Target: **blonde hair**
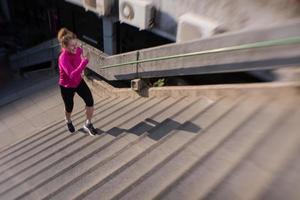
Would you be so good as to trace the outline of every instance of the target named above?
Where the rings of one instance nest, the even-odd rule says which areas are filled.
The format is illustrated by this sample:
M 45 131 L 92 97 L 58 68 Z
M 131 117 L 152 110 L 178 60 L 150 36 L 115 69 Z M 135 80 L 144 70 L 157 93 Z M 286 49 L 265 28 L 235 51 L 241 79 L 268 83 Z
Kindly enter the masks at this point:
M 62 48 L 63 46 L 63 48 L 67 47 L 68 44 L 70 40 L 74 39 L 78 38 L 77 37 L 74 33 L 70 31 L 66 28 L 61 28 L 58 33 L 57 37 L 59 42 Z

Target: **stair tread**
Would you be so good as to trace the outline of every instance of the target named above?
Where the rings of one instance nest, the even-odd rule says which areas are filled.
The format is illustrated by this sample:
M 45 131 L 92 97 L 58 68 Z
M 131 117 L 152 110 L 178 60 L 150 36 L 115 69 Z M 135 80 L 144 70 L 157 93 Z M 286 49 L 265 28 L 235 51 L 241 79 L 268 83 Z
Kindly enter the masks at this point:
M 200 160 L 201 151 L 196 151 L 197 146 L 201 146 L 201 143 L 197 145 L 197 143 L 190 145 L 188 148 L 191 154 L 195 156 L 195 162 L 190 166 L 182 170 L 182 174 L 177 176 L 177 180 L 168 186 L 159 196 L 160 198 L 167 199 L 197 199 L 205 198 L 206 194 L 213 190 L 213 188 L 229 174 L 232 173 L 233 169 L 241 162 L 243 162 L 245 156 L 256 148 L 256 145 L 269 136 L 268 133 L 272 127 L 278 123 L 282 118 L 288 114 L 287 109 L 292 107 L 285 105 L 280 105 L 277 101 L 258 110 L 251 116 L 251 120 L 246 120 L 241 127 L 238 127 L 230 138 L 222 144 L 218 145 L 217 148 Z M 265 118 L 268 118 L 267 124 Z
M 240 199 L 242 194 L 242 199 L 255 199 L 259 197 L 270 183 L 279 170 L 283 169 L 285 164 L 289 160 L 293 153 L 300 145 L 299 125 L 300 110 L 297 108 L 297 112 L 289 115 L 282 119 L 281 123 L 279 122 L 280 126 L 275 129 L 270 130 L 270 137 L 262 142 L 251 154 L 247 156 L 243 162 L 234 169 L 234 173 L 229 175 L 214 191 L 209 198 L 212 199 L 222 199 L 226 198 L 233 199 Z M 284 132 L 287 128 L 289 128 L 289 132 Z M 250 184 L 252 190 L 248 190 Z M 240 191 L 237 195 L 236 191 Z
M 11 149 L 9 146 L 8 149 L 10 151 L 4 150 L 5 154 L 0 156 L 0 164 L 12 158 L 20 155 L 24 156 L 24 152 L 25 152 L 31 149 L 36 149 L 32 147 L 36 144 L 39 144 L 50 139 L 47 137 L 52 137 L 59 130 L 63 130 L 65 133 L 65 128 L 61 126 L 65 124 L 65 123 L 66 122 L 62 121 L 58 123 L 57 123 L 45 130 L 43 130 L 39 133 L 35 135 L 34 135 L 28 139 L 25 139 L 14 145 L 12 145 Z M 74 119 L 75 122 L 77 118 L 81 118 L 84 116 L 84 112 L 80 112 L 76 113 L 73 115 Z M 97 106 L 98 108 L 102 108 L 103 104 L 99 104 L 101 105 Z M 112 99 L 109 103 L 114 102 Z M 106 103 L 106 101 L 103 102 Z
M 250 99 L 243 99 L 240 103 L 236 105 L 223 116 L 217 120 L 216 124 L 206 130 L 194 140 L 199 141 L 198 144 L 190 146 L 190 142 L 187 148 L 188 155 L 179 163 L 184 163 L 183 166 L 188 165 L 188 160 L 197 159 L 197 156 L 193 154 L 193 150 L 199 154 L 199 157 L 204 156 L 208 152 L 212 150 L 217 147 L 220 142 L 228 137 L 235 128 L 252 113 L 256 110 L 255 109 L 263 104 L 260 102 L 256 102 L 254 98 Z M 142 199 L 150 199 L 160 193 L 160 190 L 167 186 L 170 179 L 169 177 L 173 178 L 176 177 L 176 170 L 174 176 L 171 175 L 166 177 L 161 175 L 164 171 L 168 172 L 168 169 L 163 167 L 170 162 L 173 163 L 172 161 L 174 157 L 170 157 L 171 160 L 153 169 L 145 176 L 140 178 L 136 183 L 126 190 L 117 195 L 117 198 L 130 199 L 134 196 L 135 198 Z M 175 164 L 174 167 L 176 169 L 180 168 L 180 164 Z M 253 108 L 249 108 L 248 102 L 249 104 L 251 99 Z M 183 149 L 175 155 L 174 154 L 175 158 L 185 149 Z M 160 171 L 162 166 L 164 170 Z M 202 151 L 199 150 L 200 145 Z M 144 189 L 150 186 L 147 190 Z
M 300 195 L 299 189 L 300 181 L 300 173 L 299 175 L 300 167 L 300 159 L 299 155 L 300 151 L 300 144 L 298 148 L 291 156 L 284 167 L 283 167 L 277 175 L 266 189 L 258 198 L 263 199 L 269 199 L 276 200 L 285 199 L 294 200 L 298 200 Z
M 65 162 L 67 161 L 59 159 L 60 163 L 56 161 L 51 165 L 49 165 L 53 168 L 49 168 L 48 165 L 44 166 L 45 165 L 41 166 L 44 167 L 42 169 L 38 168 L 38 171 L 36 171 L 37 169 L 36 168 L 32 168 L 30 174 L 27 170 L 26 175 L 22 174 L 19 175 L 13 178 L 17 181 L 11 181 L 9 185 L 7 182 L 4 186 L 0 187 L 0 192 L 6 191 L 10 188 L 9 192 L 12 192 L 12 186 L 21 184 L 19 185 L 25 184 L 26 186 L 26 183 L 24 183 L 24 180 L 33 179 L 37 179 L 41 182 L 42 179 L 39 179 L 37 175 L 40 174 L 36 172 L 43 172 L 46 177 L 51 175 L 51 174 L 55 172 L 60 171 L 60 169 L 64 169 L 65 165 L 61 163 L 62 161 Z M 71 153 L 66 155 L 68 159 L 68 161 L 71 161 L 71 163 L 75 161 L 82 155 L 84 156 L 86 153 L 90 153 L 98 147 L 107 143 L 113 140 L 115 138 L 112 136 L 108 136 L 107 138 L 99 140 L 100 138 L 97 139 L 97 145 L 93 144 L 95 148 L 90 147 L 82 149 L 78 148 L 77 148 L 79 152 L 78 151 L 76 155 L 74 155 Z M 120 107 L 125 106 L 122 104 L 128 104 L 129 100 L 125 100 L 125 102 L 122 98 L 121 101 L 117 102 L 117 105 L 112 108 L 116 111 L 120 110 L 119 106 Z M 105 112 L 100 114 L 105 114 L 109 115 L 111 110 L 109 109 Z M 123 102 L 120 105 L 119 102 Z M 33 183 L 37 183 L 39 181 L 37 181 Z M 79 145 L 80 148 L 80 142 L 78 145 Z
M 35 188 L 32 186 L 34 186 L 38 187 L 41 182 L 44 184 L 42 180 L 46 180 L 49 179 L 54 172 L 59 172 L 62 170 L 58 170 L 57 166 L 62 165 L 62 163 L 58 163 L 52 170 L 48 169 L 47 172 L 48 173 L 44 172 L 33 178 L 29 180 L 26 181 L 29 182 L 33 182 L 30 185 L 31 188 Z M 101 135 L 101 137 L 102 137 L 100 141 L 101 145 L 99 143 L 98 145 L 98 149 L 108 144 L 115 139 L 115 137 L 109 134 Z M 103 122 L 101 119 L 99 123 L 95 123 L 96 127 L 101 127 L 101 130 L 103 125 L 108 126 L 109 124 L 113 125 L 117 125 L 119 124 L 115 124 L 115 119 L 119 118 L 116 113 L 115 115 L 114 113 L 115 117 L 108 122 L 107 120 Z M 113 151 L 115 151 L 122 146 L 126 145 L 129 141 L 126 139 L 122 139 L 124 140 L 121 140 L 113 146 L 107 146 L 110 147 L 111 154 Z M 68 160 L 72 162 L 71 163 L 79 159 L 80 157 L 79 153 L 76 154 L 66 160 L 62 161 L 64 162 L 64 166 L 61 167 L 61 169 L 67 169 L 67 167 L 71 165 L 66 163 Z M 18 187 L 8 192 L 8 194 L 12 193 L 16 196 L 18 192 L 22 193 L 23 190 L 22 187 Z M 141 105 L 148 106 L 158 102 L 160 99 L 157 100 L 152 102 L 145 103 L 145 100 L 141 99 L 139 101 Z M 136 107 L 130 106 L 125 109 L 123 109 L 123 112 L 129 112 L 127 111 L 131 109 Z M 93 157 L 97 156 L 95 155 L 91 155 L 92 156 L 91 158 L 87 157 L 90 161 L 94 162 L 98 160 L 93 160 Z M 86 161 L 82 163 L 76 163 L 79 165 L 84 165 Z M 86 150 L 90 154 L 94 151 L 90 151 Z M 122 119 L 124 120 L 119 122 L 127 121 L 126 119 Z M 109 151 L 106 151 L 107 155 L 109 155 Z M 72 179 L 73 176 L 68 177 Z M 123 116 L 120 112 L 119 115 Z M 142 107 L 141 110 L 143 110 Z M 76 173 L 78 172 L 79 173 L 77 170 Z M 42 176 L 45 175 L 44 177 Z
M 201 111 L 203 109 L 195 110 L 193 115 L 197 118 L 193 119 L 188 123 L 182 125 L 182 130 L 174 130 L 172 136 L 162 143 L 164 144 L 158 146 L 151 151 L 144 155 L 138 160 L 130 165 L 122 172 L 115 177 L 111 178 L 108 183 L 104 183 L 104 185 L 108 185 L 109 191 L 102 194 L 101 198 L 105 199 L 109 199 L 116 193 L 121 191 L 137 180 L 146 173 L 161 162 L 178 149 L 186 144 L 188 141 L 193 139 L 203 129 L 210 124 L 224 112 L 235 102 L 231 100 L 227 99 L 217 103 L 216 105 L 210 105 L 213 107 L 208 107 L 207 110 L 203 110 L 203 114 Z M 184 128 L 192 127 L 192 131 L 194 128 L 192 124 L 202 125 L 202 129 L 197 131 L 197 133 L 191 133 L 188 129 L 184 130 Z M 198 112 L 201 112 L 200 116 L 197 116 Z M 115 187 L 109 187 L 113 185 Z M 101 185 L 100 189 L 103 187 Z M 188 117 L 191 118 L 192 116 Z
M 300 138 L 297 133 L 299 126 L 296 121 L 300 116 L 300 112 L 297 108 L 299 97 L 287 89 L 279 92 L 249 91 L 245 92 L 231 93 L 212 100 L 204 96 L 187 97 L 183 96 L 171 97 L 167 95 L 159 97 L 141 98 L 117 97 L 107 98 L 101 102 L 101 97 L 95 108 L 93 124 L 102 133 L 95 137 L 89 137 L 79 131 L 75 135 L 66 134 L 64 121 L 60 121 L 32 136 L 0 151 L 0 197 L 6 199 L 100 199 L 136 199 L 225 199 L 223 198 L 240 199 L 242 192 L 245 199 L 249 199 L 265 197 L 279 200 L 282 191 L 293 200 L 298 196 L 297 190 L 287 187 L 291 179 L 296 186 L 300 184 L 300 178 L 296 175 L 300 165 L 298 157 Z M 85 114 L 79 111 L 72 123 L 78 126 L 85 122 Z M 269 155 L 280 146 L 280 152 L 273 156 Z M 256 184 L 246 191 L 248 185 Z M 278 182 L 285 182 L 284 188 Z M 292 131 L 285 134 L 287 128 Z M 293 171 L 285 171 L 286 167 Z
M 80 177 L 77 181 L 70 184 L 57 194 L 57 192 L 51 195 L 51 199 L 60 199 L 69 198 L 71 199 L 82 192 L 77 188 L 81 188 L 83 191 L 94 185 L 92 183 L 97 183 L 99 180 L 104 178 L 110 174 L 130 161 L 150 147 L 156 142 L 152 141 L 147 141 L 148 136 L 141 138 L 137 143 L 132 144 L 129 149 L 125 149 L 118 155 L 108 162 L 101 165 L 95 169 L 95 170 L 83 177 Z M 174 116 L 174 120 L 183 121 L 184 117 L 183 113 L 189 114 L 190 109 L 185 112 L 181 110 L 179 115 Z M 156 126 L 148 131 L 154 134 L 151 130 L 160 130 L 164 129 L 164 126 L 160 126 L 157 128 Z M 202 100 L 202 107 L 207 105 L 207 100 Z M 69 191 L 74 191 L 75 189 L 80 192 L 67 193 Z M 201 103 L 196 105 L 201 106 Z M 173 117 L 168 116 L 172 119 Z M 176 126 L 180 126 L 179 124 Z

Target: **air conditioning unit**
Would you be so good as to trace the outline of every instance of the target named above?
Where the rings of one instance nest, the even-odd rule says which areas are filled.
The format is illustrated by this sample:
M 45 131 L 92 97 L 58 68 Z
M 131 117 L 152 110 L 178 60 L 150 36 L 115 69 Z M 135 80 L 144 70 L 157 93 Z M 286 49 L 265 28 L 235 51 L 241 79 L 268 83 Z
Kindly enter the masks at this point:
M 215 21 L 206 17 L 204 17 L 189 13 L 188 13 L 179 17 L 177 29 L 177 36 L 176 41 L 179 42 L 183 42 L 192 40 L 196 39 L 205 38 L 209 37 L 217 33 L 221 30 L 219 24 Z
M 98 14 L 101 16 L 106 16 L 110 14 L 113 6 L 115 2 L 115 0 L 83 0 L 83 3 L 84 7 L 86 10 L 87 11 L 89 10 Z
M 120 21 L 134 26 L 139 28 L 140 30 L 147 29 L 151 28 L 154 24 L 155 7 L 154 6 L 151 0 L 119 0 L 119 17 Z

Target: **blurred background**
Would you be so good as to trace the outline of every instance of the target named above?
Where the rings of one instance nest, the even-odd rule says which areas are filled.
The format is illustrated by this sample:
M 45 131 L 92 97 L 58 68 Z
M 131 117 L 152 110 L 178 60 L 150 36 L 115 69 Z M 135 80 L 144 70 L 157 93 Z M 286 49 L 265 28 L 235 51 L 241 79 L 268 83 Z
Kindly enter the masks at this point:
M 300 200 L 300 123 L 299 93 L 300 85 L 300 0 L 0 0 L 0 200 L 15 199 L 131 199 L 201 199 L 242 200 L 247 199 Z M 89 51 L 91 55 L 84 76 L 95 98 L 95 114 L 92 122 L 101 134 L 93 138 L 79 130 L 73 136 L 67 132 L 64 117 L 64 106 L 58 84 L 58 57 L 61 49 L 56 37 L 61 27 L 66 27 L 77 35 L 85 51 Z M 85 121 L 85 103 L 75 94 L 74 124 L 78 129 Z
M 47 0 L 0 0 L 0 86 L 19 76 L 35 71 L 53 67 L 49 59 L 41 59 L 41 61 L 28 64 L 16 64 L 16 58 L 9 56 L 19 53 L 48 41 L 45 47 L 49 47 L 49 41 L 55 38 L 59 29 L 64 26 L 76 33 L 79 39 L 109 55 L 113 55 L 166 44 L 184 42 L 196 39 L 203 39 L 236 32 L 260 29 L 287 24 L 291 21 L 300 19 L 300 0 L 255 0 L 251 1 L 239 0 L 223 0 L 219 1 L 205 0 L 160 0 L 142 1 L 134 0 L 130 1 L 120 0 Z M 275 80 L 274 75 L 266 72 L 256 73 L 255 77 L 242 74 L 230 76 L 229 80 L 236 82 L 243 80 L 248 81 L 254 80 L 258 81 Z M 169 84 L 199 84 L 198 82 L 192 81 L 193 77 L 189 77 L 187 82 L 184 77 L 179 78 L 167 77 Z M 214 79 L 218 78 L 222 83 L 222 76 L 217 75 L 213 79 L 202 76 L 201 80 Z

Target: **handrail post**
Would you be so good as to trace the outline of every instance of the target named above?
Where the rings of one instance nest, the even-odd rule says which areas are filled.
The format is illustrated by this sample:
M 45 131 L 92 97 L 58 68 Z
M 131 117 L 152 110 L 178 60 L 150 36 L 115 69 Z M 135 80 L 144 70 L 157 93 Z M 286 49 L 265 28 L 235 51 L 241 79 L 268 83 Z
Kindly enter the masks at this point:
M 138 63 L 139 59 L 139 51 L 137 51 L 136 60 L 137 61 L 136 64 L 136 78 L 139 78 L 139 70 L 138 72 L 139 66 L 139 61 Z

